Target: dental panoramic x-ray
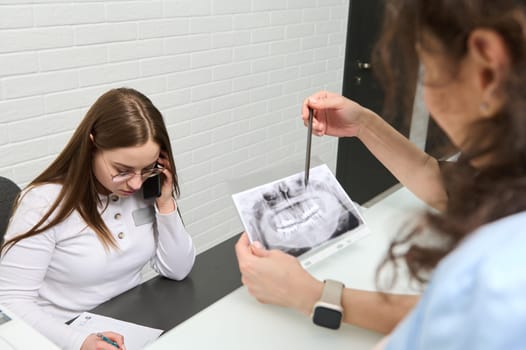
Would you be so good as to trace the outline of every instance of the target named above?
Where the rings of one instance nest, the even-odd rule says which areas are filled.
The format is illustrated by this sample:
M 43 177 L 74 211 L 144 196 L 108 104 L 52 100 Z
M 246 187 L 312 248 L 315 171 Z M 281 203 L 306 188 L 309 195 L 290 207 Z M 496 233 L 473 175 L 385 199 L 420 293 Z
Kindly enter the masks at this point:
M 320 246 L 344 234 L 354 232 L 365 225 L 363 219 L 355 206 L 326 165 L 321 165 L 310 170 L 310 178 L 307 186 L 305 186 L 303 172 L 245 191 L 232 195 L 234 202 L 244 226 L 252 242 L 259 241 L 268 249 L 279 249 L 295 256 L 299 256 L 315 247 Z

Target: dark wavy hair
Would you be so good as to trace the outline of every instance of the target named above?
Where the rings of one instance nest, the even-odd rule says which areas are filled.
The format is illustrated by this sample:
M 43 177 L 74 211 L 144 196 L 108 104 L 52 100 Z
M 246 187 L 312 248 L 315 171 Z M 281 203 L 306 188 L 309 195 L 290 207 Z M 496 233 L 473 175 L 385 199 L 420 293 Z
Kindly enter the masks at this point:
M 175 197 L 179 195 L 178 180 L 169 135 L 161 113 L 145 95 L 133 89 L 127 88 L 116 88 L 108 91 L 99 97 L 85 115 L 66 146 L 52 163 L 28 185 L 27 191 L 34 187 L 49 183 L 61 184 L 62 188 L 57 198 L 40 220 L 27 232 L 17 235 L 3 244 L 0 251 L 5 254 L 12 246 L 21 240 L 41 233 L 65 220 L 73 211 L 77 211 L 89 227 L 93 229 L 106 248 L 117 247 L 114 239 L 99 213 L 98 206 L 102 203 L 96 187 L 98 183 L 93 172 L 93 157 L 97 151 L 144 145 L 149 139 L 158 144 L 161 150 L 166 152 L 172 168 Z M 23 195 L 17 202 L 23 199 Z
M 386 105 L 391 106 L 398 101 L 404 101 L 403 106 L 411 106 L 410 96 L 399 82 L 416 82 L 418 59 L 415 47 L 417 43 L 426 50 L 425 34 L 437 40 L 443 48 L 439 53 L 447 58 L 449 72 L 454 80 L 460 60 L 467 54 L 467 38 L 476 27 L 492 30 L 501 35 L 510 56 L 510 70 L 499 88 L 499 93 L 506 99 L 503 107 L 491 118 L 482 118 L 471 126 L 466 144 L 462 146 L 462 153 L 457 161 L 443 164 L 441 169 L 448 198 L 445 210 L 441 212 L 426 212 L 418 223 L 391 244 L 386 259 L 380 267 L 379 272 L 389 263 L 405 262 L 412 278 L 424 283 L 435 266 L 466 237 L 478 227 L 504 217 L 526 210 L 526 22 L 525 1 L 503 0 L 493 1 L 475 0 L 394 0 L 386 2 L 383 33 L 377 44 L 373 58 L 386 92 Z M 484 159 L 483 165 L 475 168 L 471 164 L 481 164 L 480 159 Z M 428 234 L 437 238 L 433 244 Z

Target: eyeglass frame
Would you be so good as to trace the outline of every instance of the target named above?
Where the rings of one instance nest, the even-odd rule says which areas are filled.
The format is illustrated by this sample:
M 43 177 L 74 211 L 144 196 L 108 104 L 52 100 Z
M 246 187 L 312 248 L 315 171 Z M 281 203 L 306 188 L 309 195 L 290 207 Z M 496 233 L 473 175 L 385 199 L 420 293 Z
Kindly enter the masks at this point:
M 117 184 L 126 182 L 132 180 L 136 176 L 140 175 L 143 182 L 149 178 L 159 175 L 164 171 L 165 167 L 161 166 L 157 161 L 152 168 L 146 169 L 142 169 L 139 174 L 137 171 L 133 171 L 129 170 L 130 171 L 121 172 L 115 175 L 112 175 L 110 167 L 109 167 L 103 154 L 101 152 L 101 156 L 108 172 L 113 183 Z M 116 178 L 120 176 L 126 178 L 118 180 Z

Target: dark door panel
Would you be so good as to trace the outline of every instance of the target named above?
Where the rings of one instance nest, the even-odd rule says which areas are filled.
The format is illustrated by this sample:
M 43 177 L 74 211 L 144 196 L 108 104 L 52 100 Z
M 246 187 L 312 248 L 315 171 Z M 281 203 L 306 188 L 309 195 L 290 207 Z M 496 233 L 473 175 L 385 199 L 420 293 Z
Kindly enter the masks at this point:
M 342 94 L 381 115 L 383 107 L 384 94 L 378 82 L 374 76 L 370 62 L 372 51 L 381 27 L 383 9 L 381 0 L 355 0 L 350 2 L 349 11 L 349 17 L 343 87 Z M 394 185 L 398 182 L 390 173 L 365 147 L 359 140 L 352 138 L 340 138 L 338 148 L 336 177 L 353 200 L 361 204 L 371 199 L 380 193 Z M 389 122 L 408 137 L 409 134 L 408 122 L 404 123 L 401 117 Z

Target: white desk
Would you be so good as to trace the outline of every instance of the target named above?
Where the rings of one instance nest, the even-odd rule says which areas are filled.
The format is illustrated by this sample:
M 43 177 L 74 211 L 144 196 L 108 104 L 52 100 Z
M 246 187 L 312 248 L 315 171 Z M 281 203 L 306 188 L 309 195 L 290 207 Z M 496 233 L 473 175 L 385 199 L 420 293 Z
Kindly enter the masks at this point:
M 252 350 L 295 349 L 369 349 L 382 337 L 380 334 L 344 324 L 339 330 L 335 331 L 313 325 L 309 318 L 293 310 L 259 303 L 242 287 L 231 293 L 160 337 L 156 342 L 149 346 L 147 350 L 198 349 L 248 349 Z M 309 271 L 319 279 L 330 278 L 340 280 L 350 287 L 371 290 L 375 289 L 375 270 L 381 260 L 392 237 L 411 214 L 424 207 L 422 203 L 403 187 L 364 211 L 365 219 L 372 233 L 326 259 L 310 267 Z M 405 292 L 410 290 L 397 286 L 396 291 Z
M 11 312 L 4 307 L 0 305 L 0 350 L 30 350 L 34 349 L 45 350 L 59 350 L 59 348 L 46 338 Z

